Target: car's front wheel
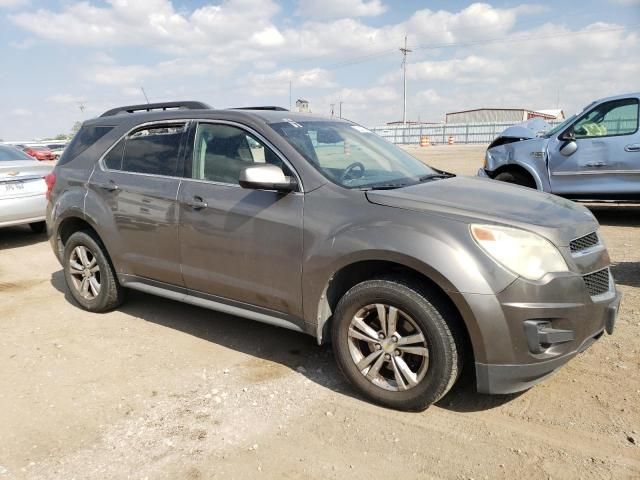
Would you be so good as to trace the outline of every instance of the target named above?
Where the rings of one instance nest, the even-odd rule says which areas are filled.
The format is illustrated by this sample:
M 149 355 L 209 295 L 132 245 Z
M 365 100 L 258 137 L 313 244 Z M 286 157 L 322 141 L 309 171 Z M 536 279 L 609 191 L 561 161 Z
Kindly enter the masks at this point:
M 519 171 L 505 171 L 507 172 L 502 172 L 495 176 L 494 179 L 500 181 L 514 184 L 526 187 L 535 189 L 536 187 L 535 181 L 533 179 L 530 175 Z
M 65 279 L 71 294 L 78 304 L 87 310 L 95 312 L 102 312 L 110 310 L 121 304 L 124 299 L 125 291 L 120 285 L 102 243 L 91 231 L 80 231 L 71 235 L 66 243 L 63 256 L 63 265 Z
M 383 277 L 360 283 L 349 290 L 340 300 L 334 313 L 332 327 L 332 342 L 338 365 L 345 376 L 358 390 L 375 402 L 396 409 L 417 411 L 423 410 L 446 394 L 455 382 L 462 368 L 462 347 L 444 316 L 449 314 L 429 295 L 401 277 Z

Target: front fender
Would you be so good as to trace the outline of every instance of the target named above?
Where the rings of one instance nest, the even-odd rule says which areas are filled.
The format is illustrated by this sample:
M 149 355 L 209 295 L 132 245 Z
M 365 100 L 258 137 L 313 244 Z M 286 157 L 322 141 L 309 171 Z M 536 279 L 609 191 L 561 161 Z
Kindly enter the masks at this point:
M 551 192 L 547 166 L 547 139 L 541 138 L 534 138 L 526 140 L 505 144 L 487 149 L 485 156 L 485 170 L 495 173 L 510 165 L 514 165 L 522 168 L 528 172 L 534 180 L 538 190 L 547 192 Z

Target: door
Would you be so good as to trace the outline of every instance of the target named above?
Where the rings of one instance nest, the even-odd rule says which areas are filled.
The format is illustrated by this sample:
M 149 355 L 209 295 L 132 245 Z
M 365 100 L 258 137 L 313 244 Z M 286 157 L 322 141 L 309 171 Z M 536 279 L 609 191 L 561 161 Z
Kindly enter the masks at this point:
M 300 191 L 285 194 L 272 191 L 243 189 L 238 182 L 240 173 L 244 167 L 260 162 L 279 165 L 289 175 L 294 174 L 277 154 L 257 136 L 236 125 L 220 123 L 200 123 L 195 128 L 192 153 L 185 161 L 185 175 L 178 194 L 180 224 L 179 228 L 182 269 L 185 286 L 196 294 L 205 294 L 298 317 L 302 316 L 301 288 L 303 221 L 303 195 Z
M 90 180 L 90 188 L 97 192 L 111 212 L 116 232 L 112 237 L 112 254 L 118 257 L 119 273 L 129 274 L 170 284 L 183 286 L 177 240 L 178 235 L 177 193 L 181 179 L 177 174 L 179 161 L 186 139 L 186 122 L 146 126 L 133 131 L 114 146 L 104 157 L 101 167 L 96 169 Z
M 595 198 L 626 198 L 635 196 L 640 197 L 640 136 L 638 132 L 638 98 L 626 98 L 600 103 L 579 117 L 569 128 L 559 135 L 551 138 L 548 147 L 550 178 L 553 193 L 578 196 L 582 198 L 591 195 Z M 567 142 L 561 138 L 573 134 L 577 149 L 569 155 L 560 151 Z

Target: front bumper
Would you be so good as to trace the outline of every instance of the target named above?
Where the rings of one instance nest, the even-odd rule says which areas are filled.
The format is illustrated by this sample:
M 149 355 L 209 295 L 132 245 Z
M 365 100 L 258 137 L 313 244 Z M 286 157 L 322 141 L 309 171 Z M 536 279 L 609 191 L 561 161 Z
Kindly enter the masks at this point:
M 550 274 L 537 283 L 519 279 L 497 295 L 461 294 L 474 320 L 474 329 L 470 331 L 474 351 L 477 386 L 479 393 L 504 394 L 524 390 L 541 381 L 574 357 L 585 350 L 606 332 L 611 334 L 614 328 L 621 297 L 611 276 L 608 292 L 590 297 L 581 275 L 566 273 L 562 274 Z
M 484 168 L 480 168 L 477 173 L 477 176 L 483 178 L 491 178 L 490 176 Z

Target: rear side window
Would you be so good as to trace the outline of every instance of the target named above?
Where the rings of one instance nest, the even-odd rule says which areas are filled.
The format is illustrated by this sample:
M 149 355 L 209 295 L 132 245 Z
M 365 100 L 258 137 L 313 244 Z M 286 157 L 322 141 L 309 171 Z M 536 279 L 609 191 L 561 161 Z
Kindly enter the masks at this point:
M 112 169 L 117 169 L 130 172 L 158 175 L 171 176 L 176 175 L 182 140 L 186 129 L 186 124 L 179 124 L 175 125 L 167 125 L 146 127 L 135 131 L 127 136 L 125 140 L 116 145 L 105 158 L 105 167 Z
M 113 126 L 83 126 L 76 134 L 64 151 L 58 162 L 58 165 L 62 165 L 70 162 L 114 128 Z

